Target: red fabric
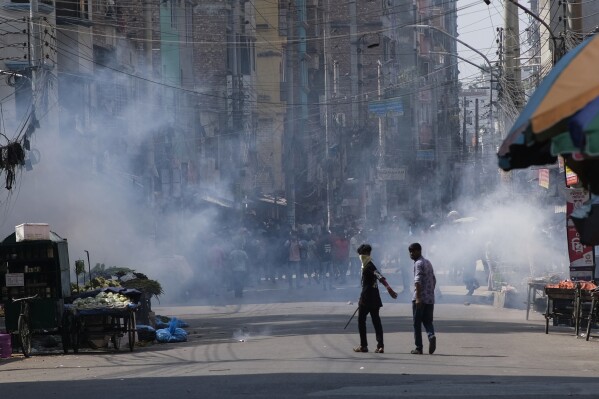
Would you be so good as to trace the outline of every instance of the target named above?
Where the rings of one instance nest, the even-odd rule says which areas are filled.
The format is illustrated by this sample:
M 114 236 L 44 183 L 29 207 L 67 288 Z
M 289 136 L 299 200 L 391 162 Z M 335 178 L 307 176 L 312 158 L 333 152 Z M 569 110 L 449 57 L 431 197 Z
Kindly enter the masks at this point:
M 342 237 L 335 237 L 333 241 L 332 251 L 333 261 L 347 261 L 349 257 L 349 242 L 346 238 Z

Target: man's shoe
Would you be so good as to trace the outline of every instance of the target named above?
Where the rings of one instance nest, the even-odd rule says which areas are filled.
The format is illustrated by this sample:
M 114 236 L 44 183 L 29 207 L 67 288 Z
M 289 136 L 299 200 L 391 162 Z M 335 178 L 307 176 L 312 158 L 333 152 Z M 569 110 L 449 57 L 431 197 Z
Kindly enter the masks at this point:
M 354 350 L 352 351 L 357 352 L 361 352 L 363 353 L 368 352 L 368 348 L 366 347 L 358 346 L 352 349 Z
M 413 354 L 423 355 L 421 354 L 423 354 L 422 349 L 414 348 L 416 349 L 414 349 L 409 353 Z
M 384 353 L 384 348 L 382 347 L 380 347 L 376 349 L 375 352 L 376 353 Z
M 429 354 L 433 354 L 435 352 L 436 348 L 436 335 L 435 337 L 434 335 L 429 338 Z

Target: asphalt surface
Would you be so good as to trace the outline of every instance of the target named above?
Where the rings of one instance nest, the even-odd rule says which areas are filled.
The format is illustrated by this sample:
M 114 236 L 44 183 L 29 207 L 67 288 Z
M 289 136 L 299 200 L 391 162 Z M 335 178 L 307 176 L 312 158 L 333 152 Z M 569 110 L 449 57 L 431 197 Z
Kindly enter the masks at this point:
M 157 314 L 180 318 L 189 324 L 187 342 L 138 346 L 133 352 L 85 349 L 78 354 L 62 354 L 59 347 L 38 352 L 27 359 L 17 354 L 8 359 L 0 359 L 0 398 L 7 398 L 179 398 L 338 398 L 342 397 L 371 398 L 599 398 L 598 365 L 596 359 L 599 340 L 576 337 L 572 327 L 550 325 L 549 334 L 544 334 L 545 320 L 541 313 L 532 312 L 526 321 L 524 309 L 495 308 L 487 292 L 479 288 L 472 297 L 466 296 L 464 287 L 442 285 L 443 297 L 434 310 L 438 344 L 434 355 L 411 355 L 413 341 L 410 298 L 402 297 L 395 301 L 384 293 L 384 305 L 381 314 L 385 335 L 385 354 L 375 354 L 372 350 L 376 347 L 371 323 L 368 319 L 370 353 L 353 353 L 352 348 L 359 343 L 355 318 L 344 331 L 344 326 L 355 309 L 358 290 L 356 284 L 345 284 L 327 292 L 315 285 L 290 290 L 283 284 L 272 285 L 264 282 L 248 289 L 243 299 L 235 299 L 230 291 L 209 299 L 197 299 L 193 305 L 153 306 Z

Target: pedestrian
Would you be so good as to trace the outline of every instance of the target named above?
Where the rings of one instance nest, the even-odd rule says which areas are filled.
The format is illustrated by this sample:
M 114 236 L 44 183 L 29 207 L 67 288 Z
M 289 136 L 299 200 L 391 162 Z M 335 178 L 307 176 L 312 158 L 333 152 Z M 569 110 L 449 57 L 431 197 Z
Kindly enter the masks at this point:
M 340 284 L 345 284 L 349 262 L 349 241 L 346 236 L 345 232 L 339 229 L 333 238 L 332 247 L 332 254 L 333 270 L 337 279 Z
M 415 347 L 410 354 L 423 354 L 422 329 L 422 325 L 425 328 L 429 342 L 429 354 L 433 354 L 436 349 L 436 338 L 433 323 L 433 318 L 435 298 L 436 277 L 431 262 L 422 256 L 422 246 L 418 243 L 413 243 L 408 246 L 410 257 L 414 262 L 414 283 L 415 287 L 412 301 Z
M 378 287 L 378 281 L 385 286 L 389 294 L 393 299 L 397 299 L 397 293 L 392 289 L 373 263 L 371 257 L 372 248 L 370 244 L 361 244 L 357 250 L 362 266 L 362 274 L 361 281 L 362 289 L 358 303 L 358 326 L 360 338 L 360 345 L 354 348 L 354 352 L 368 352 L 368 347 L 366 325 L 366 318 L 369 313 L 375 330 L 377 345 L 376 353 L 384 353 L 384 349 L 383 330 L 379 313 L 381 307 L 383 306 Z
M 324 231 L 322 235 L 319 239 L 316 245 L 318 255 L 319 259 L 319 274 L 322 285 L 324 290 L 333 290 L 332 281 L 333 276 L 332 263 L 332 237 L 330 231 Z
M 229 260 L 231 264 L 232 280 L 233 284 L 234 294 L 236 298 L 241 298 L 243 295 L 243 290 L 247 276 L 249 258 L 247 254 L 240 245 L 231 251 L 229 255 Z
M 354 280 L 354 284 L 359 283 L 360 275 L 360 263 L 359 256 L 357 253 L 357 249 L 360 244 L 363 240 L 362 235 L 360 230 L 356 230 L 358 231 L 350 238 L 349 245 L 349 274 L 352 280 Z
M 287 264 L 286 262 L 287 269 L 285 273 L 289 288 L 292 288 L 293 284 L 292 281 L 294 273 L 296 277 L 296 288 L 301 288 L 300 280 L 302 276 L 301 259 L 301 244 L 296 232 L 291 232 L 290 237 L 285 243 L 285 247 L 286 247 L 288 251 Z

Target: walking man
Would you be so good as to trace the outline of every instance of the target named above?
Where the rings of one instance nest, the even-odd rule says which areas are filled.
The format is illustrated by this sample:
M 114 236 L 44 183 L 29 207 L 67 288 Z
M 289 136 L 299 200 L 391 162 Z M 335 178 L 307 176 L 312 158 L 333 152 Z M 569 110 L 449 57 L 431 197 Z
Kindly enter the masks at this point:
M 422 329 L 422 325 L 425 328 L 429 342 L 429 354 L 433 354 L 436 349 L 436 338 L 434 330 L 433 321 L 436 279 L 431 262 L 422 256 L 422 246 L 418 243 L 413 243 L 408 246 L 410 257 L 414 262 L 414 282 L 415 288 L 412 301 L 413 307 L 413 320 L 415 343 L 416 347 L 411 352 L 411 354 L 423 354 Z
M 368 347 L 366 325 L 366 317 L 370 313 L 376 336 L 377 346 L 375 353 L 384 353 L 383 330 L 379 314 L 379 310 L 383 306 L 378 287 L 378 281 L 386 287 L 389 294 L 393 299 L 397 299 L 397 293 L 390 287 L 385 278 L 377 269 L 371 259 L 372 246 L 368 244 L 361 244 L 357 250 L 362 266 L 362 275 L 361 279 L 362 289 L 358 304 L 358 324 L 360 339 L 360 345 L 354 348 L 354 352 L 368 352 Z

